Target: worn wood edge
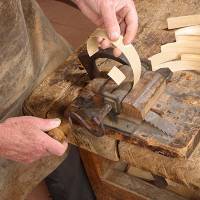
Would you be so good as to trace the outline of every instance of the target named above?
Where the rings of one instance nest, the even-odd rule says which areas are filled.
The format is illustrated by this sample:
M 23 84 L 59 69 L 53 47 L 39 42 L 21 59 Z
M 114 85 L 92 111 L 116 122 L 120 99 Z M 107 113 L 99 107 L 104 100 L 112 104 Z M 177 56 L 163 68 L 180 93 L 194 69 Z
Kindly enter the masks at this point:
M 133 176 L 129 176 L 126 174 L 117 170 L 110 169 L 107 173 L 106 173 L 104 177 L 102 177 L 102 181 L 115 186 L 116 187 L 123 188 L 124 191 L 127 191 L 132 193 L 136 195 L 138 195 L 138 197 L 149 200 L 186 200 L 186 199 L 172 192 L 165 190 L 161 189 Z
M 199 200 L 200 196 L 200 192 L 198 191 L 193 190 L 195 189 L 189 188 L 187 186 L 177 183 L 175 183 L 175 182 L 168 179 L 165 179 L 168 185 L 166 188 L 168 190 L 176 193 L 180 195 L 186 197 L 184 198 L 195 200 Z
M 195 142 L 195 138 L 191 139 L 190 143 L 186 146 L 182 147 L 175 147 L 171 146 L 168 144 L 162 144 L 156 139 L 149 139 L 149 140 L 144 142 L 142 139 L 143 138 L 135 137 L 133 133 L 130 138 L 124 135 L 123 138 L 120 134 L 120 131 L 115 131 L 111 129 L 108 129 L 106 133 L 109 137 L 120 142 L 126 142 L 130 144 L 136 145 L 140 147 L 142 146 L 142 147 L 151 151 L 154 153 L 163 155 L 167 157 L 176 158 L 185 158 L 189 157 L 192 152 L 192 147 L 197 145 Z M 140 135 L 142 134 L 137 133 Z M 190 149 L 189 147 L 190 145 Z
M 168 29 L 173 29 L 185 27 L 190 26 L 199 25 L 200 23 L 200 15 L 186 15 L 188 16 L 172 17 L 171 17 L 167 19 Z
M 200 196 L 200 192 L 196 191 L 191 188 L 188 188 L 187 186 L 180 184 L 168 179 L 165 179 L 167 186 L 164 188 L 170 191 L 174 192 L 179 195 L 184 197 L 185 198 L 191 198 L 195 200 L 199 200 Z M 138 168 L 137 168 L 133 166 L 129 166 L 127 173 L 130 175 L 137 176 L 135 177 L 140 178 L 147 181 L 155 181 L 155 176 L 154 176 L 148 171 Z
M 140 178 L 144 180 L 151 181 L 155 180 L 155 179 L 152 174 L 152 173 L 149 172 L 139 168 L 133 166 L 129 166 L 127 170 L 127 174 L 134 176 L 138 178 Z
M 192 188 L 196 191 L 200 189 L 200 184 L 199 180 L 200 176 L 200 161 L 199 156 L 194 155 L 199 152 L 200 145 L 195 149 L 193 153 L 188 159 L 182 158 L 171 158 L 154 152 L 148 149 L 137 146 L 138 145 L 131 144 L 124 142 L 120 142 L 119 145 L 119 150 L 120 160 L 129 163 L 134 166 L 138 168 L 140 168 L 150 172 L 155 175 L 161 176 L 165 178 L 167 178 L 177 183 L 183 184 L 187 187 Z
M 39 97 L 37 90 L 39 90 L 39 91 L 45 88 L 46 88 L 46 84 L 49 88 L 48 84 L 49 80 L 53 77 L 62 69 L 67 68 L 65 65 L 68 63 L 70 63 L 77 60 L 77 53 L 85 49 L 85 45 L 82 45 L 75 51 L 70 55 L 69 55 L 63 63 L 64 64 L 59 65 L 55 70 L 46 77 L 45 78 L 41 83 L 37 85 L 34 89 L 29 95 L 26 99 L 23 104 L 23 110 L 24 114 L 29 115 L 33 115 L 33 116 L 46 118 L 49 111 L 50 110 L 55 106 L 56 102 L 60 102 L 58 101 L 63 98 L 63 94 L 65 93 L 65 89 L 67 92 L 71 88 L 77 84 L 75 82 L 73 83 L 69 81 L 69 88 L 63 88 L 62 86 L 57 89 L 63 90 L 59 96 L 55 98 L 51 99 L 51 103 L 49 104 L 49 100 L 48 98 L 47 101 L 44 97 L 44 95 L 42 92 Z M 31 107 L 32 101 L 35 95 L 37 96 L 37 100 L 42 100 L 42 108 L 45 105 L 45 110 L 42 109 L 37 111 L 34 109 L 37 104 L 39 103 L 35 102 L 34 104 L 34 108 Z M 79 92 L 81 88 L 76 88 L 76 91 Z M 48 104 L 47 104 L 43 101 L 45 100 L 48 102 Z M 75 71 L 79 70 L 78 69 L 73 70 Z M 43 102 L 45 103 L 44 104 L 43 106 Z M 81 70 L 78 71 L 82 72 L 81 71 Z

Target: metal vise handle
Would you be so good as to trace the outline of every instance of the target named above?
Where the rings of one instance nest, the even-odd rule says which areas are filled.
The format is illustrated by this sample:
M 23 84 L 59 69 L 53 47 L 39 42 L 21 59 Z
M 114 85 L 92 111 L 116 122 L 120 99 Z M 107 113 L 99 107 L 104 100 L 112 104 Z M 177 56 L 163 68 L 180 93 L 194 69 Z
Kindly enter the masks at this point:
M 93 79 L 97 77 L 102 77 L 102 73 L 101 73 L 96 65 L 96 63 L 95 61 L 99 58 L 106 58 L 114 60 L 124 65 L 130 65 L 128 61 L 124 55 L 122 53 L 119 57 L 115 57 L 113 54 L 113 48 L 110 48 L 106 49 L 101 49 L 96 53 L 92 56 L 90 57 L 87 52 L 88 51 L 81 52 L 78 56 L 79 59 L 81 63 L 86 70 L 88 74 L 90 79 Z

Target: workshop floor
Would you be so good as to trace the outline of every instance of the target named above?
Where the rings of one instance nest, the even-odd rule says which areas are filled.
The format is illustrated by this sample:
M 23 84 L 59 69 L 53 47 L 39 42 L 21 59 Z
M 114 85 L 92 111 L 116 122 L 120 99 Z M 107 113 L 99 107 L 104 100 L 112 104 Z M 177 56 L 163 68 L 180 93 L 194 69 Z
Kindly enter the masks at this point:
M 73 47 L 76 48 L 82 44 L 87 38 L 91 32 L 95 29 L 95 26 L 87 19 L 77 10 L 68 5 L 58 1 L 54 0 L 37 0 L 39 4 L 50 21 L 53 25 L 56 31 L 60 34 L 67 40 L 68 40 Z M 48 197 L 48 191 L 43 181 L 27 198 L 26 200 L 49 200 L 52 199 Z

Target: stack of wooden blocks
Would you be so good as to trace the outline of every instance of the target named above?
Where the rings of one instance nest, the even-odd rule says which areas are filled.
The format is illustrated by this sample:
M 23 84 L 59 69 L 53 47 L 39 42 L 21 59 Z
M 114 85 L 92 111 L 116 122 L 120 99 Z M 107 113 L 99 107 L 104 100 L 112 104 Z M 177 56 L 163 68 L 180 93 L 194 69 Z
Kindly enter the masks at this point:
M 191 15 L 187 16 L 183 16 L 174 18 L 168 18 L 167 22 L 168 24 L 168 29 L 177 29 L 175 32 L 175 38 L 177 40 L 173 43 L 169 43 L 161 46 L 161 53 L 159 53 L 149 58 L 151 62 L 153 71 L 154 70 L 158 70 L 156 69 L 168 67 L 173 70 L 171 71 L 188 70 L 199 70 L 200 64 L 200 15 Z

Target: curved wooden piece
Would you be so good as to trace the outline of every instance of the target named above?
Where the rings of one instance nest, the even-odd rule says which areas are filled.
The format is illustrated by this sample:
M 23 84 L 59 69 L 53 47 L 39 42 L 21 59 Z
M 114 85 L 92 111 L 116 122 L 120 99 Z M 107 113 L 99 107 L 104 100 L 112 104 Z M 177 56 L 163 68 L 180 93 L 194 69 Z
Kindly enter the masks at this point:
M 116 41 L 111 41 L 111 42 L 115 47 L 119 48 L 126 57 L 129 62 L 131 67 L 133 71 L 134 79 L 134 86 L 139 81 L 141 74 L 141 64 L 139 56 L 137 52 L 133 46 L 131 45 L 124 45 L 123 42 L 123 38 L 121 35 L 120 38 Z M 97 37 L 101 37 L 109 40 L 106 33 L 103 29 L 97 29 L 90 37 L 87 42 L 87 49 L 89 56 L 91 56 L 95 54 L 99 50 L 98 46 Z M 113 74 L 113 71 L 111 76 L 110 77 L 119 85 L 122 83 L 125 78 L 122 74 L 116 71 Z

